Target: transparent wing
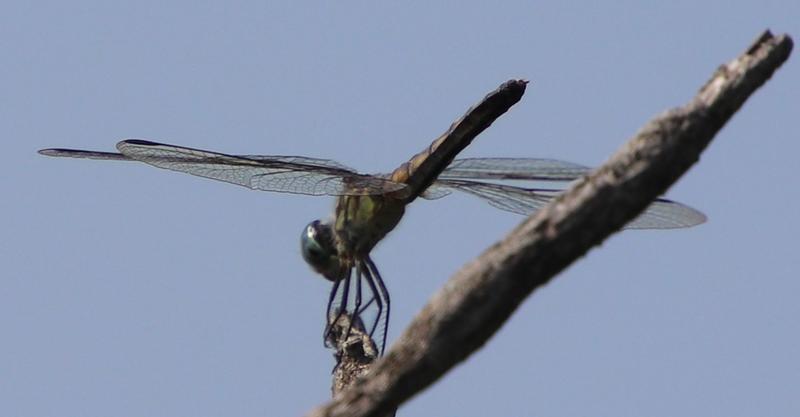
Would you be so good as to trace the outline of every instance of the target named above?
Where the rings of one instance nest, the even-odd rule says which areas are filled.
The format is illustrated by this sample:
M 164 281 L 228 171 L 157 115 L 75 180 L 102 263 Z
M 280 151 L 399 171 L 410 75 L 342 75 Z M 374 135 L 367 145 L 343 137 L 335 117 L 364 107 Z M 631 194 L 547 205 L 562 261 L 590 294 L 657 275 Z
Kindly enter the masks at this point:
M 704 223 L 707 219 L 705 215 L 697 210 L 681 203 L 666 199 L 660 198 L 650 204 L 644 212 L 625 226 L 626 229 L 663 229 L 684 228 L 693 226 Z
M 495 207 L 505 211 L 523 215 L 528 215 L 540 209 L 557 195 L 557 191 L 548 191 L 518 187 L 502 184 L 486 183 L 477 181 L 461 180 L 436 180 L 421 197 L 428 199 L 438 199 L 450 194 L 454 190 L 459 191 L 479 197 Z
M 550 181 L 569 181 L 574 180 L 590 172 L 591 168 L 570 162 L 551 159 L 523 158 L 468 158 L 455 160 L 440 174 L 439 179 L 515 180 Z
M 559 160 L 535 158 L 465 158 L 454 160 L 440 175 L 437 181 L 422 193 L 422 197 L 431 200 L 441 198 L 451 193 L 452 189 L 457 189 L 458 180 L 519 180 L 542 181 L 572 181 L 590 172 L 591 168 L 578 164 Z M 482 197 L 491 203 L 492 199 L 488 198 L 489 194 L 502 193 L 499 189 L 490 191 L 476 187 L 473 191 L 461 190 L 473 194 L 483 192 L 488 195 Z M 505 210 L 524 214 L 531 213 L 528 208 Z M 521 190 L 517 187 L 510 187 L 509 193 L 514 194 L 516 190 Z M 478 181 L 472 181 L 471 183 L 489 184 Z M 449 188 L 445 183 L 450 184 Z
M 235 155 L 234 157 L 266 162 L 268 163 L 276 161 L 292 164 L 300 164 L 312 166 L 325 167 L 356 173 L 354 169 L 335 161 L 326 159 L 296 156 L 260 155 Z M 135 161 L 137 160 L 119 153 L 57 148 L 50 148 L 38 151 L 39 154 L 55 157 L 66 157 L 105 160 Z M 171 145 L 164 145 L 175 148 L 190 149 Z
M 423 194 L 424 198 L 433 199 L 440 198 L 448 194 L 453 190 L 461 191 L 478 197 L 486 201 L 491 205 L 502 210 L 524 215 L 530 215 L 543 207 L 562 191 L 560 190 L 525 188 L 499 184 L 460 180 L 438 180 Z M 677 202 L 665 199 L 657 199 L 638 217 L 626 225 L 626 229 L 660 229 L 683 228 L 692 226 L 705 222 L 706 218 L 702 213 L 692 208 Z
M 143 162 L 157 167 L 190 174 L 243 186 L 256 190 L 271 191 L 312 195 L 332 195 L 379 194 L 401 190 L 406 186 L 383 178 L 359 174 L 353 170 L 337 162 L 323 159 L 294 156 L 232 155 L 140 140 L 125 140 L 117 144 L 118 153 L 63 149 L 46 149 L 39 152 L 48 156 L 84 158 L 108 160 L 130 160 Z
M 57 148 L 50 148 L 39 150 L 38 153 L 42 155 L 54 157 L 63 157 L 80 158 L 102 160 L 113 160 L 130 161 L 131 159 L 119 153 L 71 149 Z
M 299 164 L 311 166 L 324 167 L 345 171 L 352 173 L 357 173 L 354 169 L 347 166 L 336 161 L 327 159 L 316 158 L 297 156 L 260 155 L 237 155 L 237 157 L 242 158 L 266 162 L 268 163 L 278 161 L 293 164 Z

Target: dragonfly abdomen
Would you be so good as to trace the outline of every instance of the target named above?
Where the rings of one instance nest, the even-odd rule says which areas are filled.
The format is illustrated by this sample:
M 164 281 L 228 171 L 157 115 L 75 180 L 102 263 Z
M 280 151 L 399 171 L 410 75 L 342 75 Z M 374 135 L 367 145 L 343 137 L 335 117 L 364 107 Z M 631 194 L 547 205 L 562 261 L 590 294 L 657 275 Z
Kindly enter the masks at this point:
M 415 155 L 408 161 L 393 171 L 390 177 L 392 181 L 406 184 L 408 188 L 406 203 L 411 202 L 428 188 L 445 168 L 452 162 L 456 155 L 469 145 L 476 136 L 491 125 L 491 123 L 522 98 L 528 81 L 520 80 L 510 80 L 488 95 L 480 102 L 468 110 L 466 114 L 456 121 L 439 137 L 435 140 L 423 151 Z

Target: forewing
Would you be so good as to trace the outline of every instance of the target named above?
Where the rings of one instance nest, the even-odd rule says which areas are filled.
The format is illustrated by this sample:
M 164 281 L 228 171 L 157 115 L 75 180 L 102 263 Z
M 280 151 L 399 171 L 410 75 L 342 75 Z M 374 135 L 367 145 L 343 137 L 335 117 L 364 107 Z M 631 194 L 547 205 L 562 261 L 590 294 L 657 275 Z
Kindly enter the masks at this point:
M 590 172 L 590 168 L 574 163 L 551 159 L 525 158 L 468 158 L 454 160 L 443 172 L 438 178 L 443 179 L 506 180 L 557 181 L 572 181 Z
M 457 189 L 480 197 L 504 210 L 522 214 L 530 213 L 532 201 L 529 195 L 519 197 L 519 201 L 512 203 L 509 198 L 513 199 L 519 190 L 531 190 L 517 187 L 510 187 L 506 190 L 509 195 L 499 196 L 503 191 L 493 187 L 470 186 L 458 182 L 462 180 L 518 180 L 541 181 L 572 181 L 588 173 L 590 168 L 574 163 L 552 159 L 530 158 L 466 158 L 455 160 L 447 167 L 433 184 L 420 196 L 428 200 L 438 199 L 450 194 L 452 189 Z M 470 181 L 470 184 L 492 185 L 481 181 Z M 533 202 L 539 203 L 539 194 Z
M 307 157 L 297 156 L 257 155 L 235 155 L 234 157 L 267 162 L 280 162 L 330 168 L 355 173 L 354 169 L 333 160 Z M 60 148 L 50 148 L 37 151 L 42 155 L 54 157 L 65 157 L 104 160 L 136 161 L 136 160 L 120 153 L 84 150 Z M 159 144 L 163 146 L 169 146 L 175 148 L 183 148 L 178 146 L 173 145 Z M 123 141 L 130 143 L 134 141 L 133 140 Z M 135 140 L 138 142 L 147 142 L 142 140 Z M 155 145 L 153 141 L 148 143 Z M 212 153 L 207 151 L 201 152 Z
M 395 183 L 385 179 L 359 174 L 335 162 L 321 159 L 291 156 L 237 156 L 172 145 L 163 144 L 140 140 L 126 140 L 118 143 L 117 148 L 121 154 L 131 159 L 146 163 L 157 167 L 190 174 L 243 186 L 256 190 L 294 193 L 312 195 L 379 194 L 403 189 L 404 185 Z
M 437 180 L 422 193 L 421 197 L 428 200 L 433 200 L 441 198 L 451 194 L 452 193 L 451 188 L 448 188 L 445 184 L 450 181 L 444 180 Z
M 278 161 L 286 163 L 320 167 L 325 167 L 348 172 L 351 173 L 357 173 L 354 169 L 349 167 L 334 160 L 308 157 L 298 156 L 259 155 L 236 155 L 237 157 L 259 161 L 264 161 L 268 163 Z
M 60 148 L 39 149 L 38 153 L 42 155 L 54 157 L 63 157 L 78 158 L 102 160 L 115 160 L 130 161 L 131 159 L 119 153 L 95 151 Z

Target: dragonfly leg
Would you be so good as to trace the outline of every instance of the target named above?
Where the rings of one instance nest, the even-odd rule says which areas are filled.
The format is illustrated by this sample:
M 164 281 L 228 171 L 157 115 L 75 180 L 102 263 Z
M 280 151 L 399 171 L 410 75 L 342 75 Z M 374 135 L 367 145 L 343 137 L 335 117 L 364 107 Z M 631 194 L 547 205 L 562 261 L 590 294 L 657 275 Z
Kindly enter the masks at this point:
M 352 328 L 354 320 L 360 320 L 359 312 L 361 311 L 362 295 L 362 286 L 361 281 L 363 274 L 362 263 L 358 262 L 356 265 L 356 279 L 355 298 L 351 316 L 349 318 L 347 328 L 341 341 L 345 341 L 349 338 Z M 348 312 L 348 307 L 345 302 L 344 307 L 340 311 Z
M 377 298 L 382 300 L 385 305 L 386 313 L 383 325 L 383 333 L 381 347 L 380 351 L 382 356 L 385 349 L 388 332 L 388 327 L 390 315 L 390 298 L 389 293 L 383 281 L 377 268 L 370 258 L 366 256 L 365 261 L 367 268 L 367 275 L 370 281 L 374 281 L 371 285 L 372 289 L 377 285 Z
M 347 310 L 352 269 L 344 278 L 336 282 L 331 292 L 327 314 L 326 318 L 327 322 L 323 336 L 325 346 L 330 347 L 335 347 L 335 341 L 332 346 L 330 343 L 331 336 L 335 325 Z M 342 296 L 338 308 L 331 311 L 338 288 L 341 281 L 344 281 L 342 287 Z M 331 316 L 335 314 L 335 316 L 331 321 Z
M 372 325 L 369 335 L 371 337 L 373 336 L 378 325 L 381 320 L 383 312 L 383 302 L 379 292 L 377 286 L 371 273 L 367 267 L 364 278 L 367 283 L 368 284 L 373 295 L 372 299 L 362 310 L 362 312 L 367 309 L 365 308 L 374 301 L 376 304 L 377 312 L 376 317 Z
M 365 304 L 364 304 L 358 312 L 359 316 L 361 316 L 363 312 L 367 310 L 376 300 L 376 299 L 374 296 L 370 298 L 370 300 Z M 367 282 L 369 282 L 368 279 Z
M 330 317 L 333 315 L 334 309 L 334 303 L 338 289 L 340 285 L 342 280 L 338 280 L 334 282 L 334 283 L 330 293 L 329 298 L 327 305 L 326 312 L 326 326 L 324 332 L 324 341 L 327 341 L 327 336 L 330 331 L 331 325 Z

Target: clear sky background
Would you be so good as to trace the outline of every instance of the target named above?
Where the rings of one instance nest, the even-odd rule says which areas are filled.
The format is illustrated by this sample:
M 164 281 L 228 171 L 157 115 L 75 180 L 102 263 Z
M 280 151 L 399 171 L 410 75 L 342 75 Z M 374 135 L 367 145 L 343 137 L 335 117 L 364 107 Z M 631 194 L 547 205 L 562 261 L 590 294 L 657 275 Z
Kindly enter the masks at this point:
M 231 153 L 290 154 L 332 158 L 366 172 L 387 172 L 424 147 L 466 109 L 510 77 L 532 80 L 524 98 L 461 155 L 550 157 L 592 165 L 601 163 L 654 114 L 688 101 L 719 65 L 738 55 L 766 28 L 800 37 L 800 2 L 618 2 L 604 5 L 525 2 L 321 2 L 6 2 L 0 17 L 2 152 L 0 223 L 0 416 L 297 416 L 328 399 L 333 358 L 320 342 L 329 283 L 313 274 L 299 256 L 299 232 L 307 222 L 331 212 L 332 199 L 258 192 L 137 164 L 42 158 L 36 149 L 61 146 L 112 151 L 117 140 L 134 137 Z M 796 55 L 738 113 L 668 196 L 703 210 L 711 220 L 703 226 L 680 231 L 628 231 L 612 237 L 531 297 L 484 348 L 401 409 L 399 416 L 800 416 L 800 349 L 798 251 L 800 73 Z M 453 196 L 443 200 L 414 202 L 401 224 L 373 253 L 393 296 L 390 343 L 452 273 L 523 220 L 469 197 Z

